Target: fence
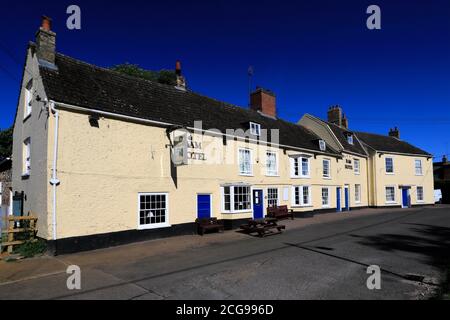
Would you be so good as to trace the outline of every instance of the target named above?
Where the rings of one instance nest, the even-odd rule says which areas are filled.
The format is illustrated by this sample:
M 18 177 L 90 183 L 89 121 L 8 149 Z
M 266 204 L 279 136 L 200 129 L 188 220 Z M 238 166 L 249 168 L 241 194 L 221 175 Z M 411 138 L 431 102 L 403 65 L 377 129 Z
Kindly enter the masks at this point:
M 7 223 L 4 225 L 8 228 L 3 228 L 2 233 L 2 242 L 0 248 L 0 253 L 1 255 L 6 247 L 7 255 L 12 253 L 15 246 L 21 245 L 28 241 L 35 241 L 36 234 L 37 232 L 36 227 L 37 217 L 32 214 L 28 216 L 6 216 Z

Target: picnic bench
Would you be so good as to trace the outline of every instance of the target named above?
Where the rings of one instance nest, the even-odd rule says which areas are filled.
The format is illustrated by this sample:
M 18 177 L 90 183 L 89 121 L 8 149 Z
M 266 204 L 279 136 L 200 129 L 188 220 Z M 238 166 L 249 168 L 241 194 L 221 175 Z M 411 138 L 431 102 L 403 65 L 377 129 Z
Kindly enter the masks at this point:
M 202 235 L 203 236 L 206 230 L 207 231 L 217 231 L 219 232 L 224 230 L 224 226 L 223 223 L 215 218 L 197 218 L 196 221 L 198 234 Z
M 284 219 L 291 218 L 293 221 L 294 217 L 294 213 L 292 209 L 290 211 L 287 206 L 288 205 L 284 205 L 282 206 L 278 206 L 268 207 L 267 210 L 267 216 L 271 218 L 282 219 Z
M 285 225 L 278 225 L 278 218 L 265 218 L 263 219 L 257 219 L 253 220 L 253 219 L 248 220 L 247 224 L 241 225 L 240 227 L 245 233 L 250 234 L 256 233 L 260 237 L 264 237 L 281 233 L 285 229 Z

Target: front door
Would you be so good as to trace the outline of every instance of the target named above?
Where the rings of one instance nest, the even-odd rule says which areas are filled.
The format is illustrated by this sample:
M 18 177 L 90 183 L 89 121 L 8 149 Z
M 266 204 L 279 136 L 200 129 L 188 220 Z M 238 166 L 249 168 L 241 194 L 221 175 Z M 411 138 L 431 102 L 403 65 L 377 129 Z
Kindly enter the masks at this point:
M 337 202 L 337 212 L 341 212 L 341 188 L 339 187 L 337 187 L 336 192 L 337 198 L 336 196 Z
M 344 188 L 344 196 L 345 206 L 344 210 L 347 211 L 351 210 L 350 209 L 349 204 L 349 188 L 350 187 L 346 186 Z
M 200 218 L 210 218 L 211 216 L 211 195 L 209 194 L 198 194 L 197 197 L 197 217 Z
M 260 219 L 264 217 L 264 208 L 263 191 L 261 190 L 253 190 L 253 213 L 254 219 Z
M 409 207 L 409 203 L 408 188 L 402 188 L 402 208 L 407 208 Z

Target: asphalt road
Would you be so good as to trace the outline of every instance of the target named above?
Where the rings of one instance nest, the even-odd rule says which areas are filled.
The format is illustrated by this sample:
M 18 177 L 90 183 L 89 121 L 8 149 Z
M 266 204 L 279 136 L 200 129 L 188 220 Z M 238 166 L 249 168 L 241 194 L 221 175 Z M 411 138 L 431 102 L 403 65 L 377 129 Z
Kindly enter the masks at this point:
M 417 299 L 426 298 L 443 278 L 443 272 L 450 267 L 450 206 L 446 207 L 401 210 L 306 226 L 298 229 L 288 228 L 283 234 L 262 239 L 245 236 L 220 244 L 214 243 L 201 247 L 194 247 L 174 252 L 161 250 L 154 254 L 129 257 L 125 254 L 118 258 L 102 260 L 101 255 L 96 261 L 94 253 L 90 253 L 89 263 L 81 263 L 82 277 L 82 291 L 69 291 L 66 286 L 67 273 L 61 272 L 0 285 L 0 299 L 221 299 Z M 366 285 L 368 275 L 366 271 L 369 265 L 378 265 L 381 269 L 381 290 L 369 290 Z M 73 257 L 58 258 L 65 263 Z M 408 275 L 419 276 L 411 281 Z M 152 242 L 153 249 L 157 242 Z

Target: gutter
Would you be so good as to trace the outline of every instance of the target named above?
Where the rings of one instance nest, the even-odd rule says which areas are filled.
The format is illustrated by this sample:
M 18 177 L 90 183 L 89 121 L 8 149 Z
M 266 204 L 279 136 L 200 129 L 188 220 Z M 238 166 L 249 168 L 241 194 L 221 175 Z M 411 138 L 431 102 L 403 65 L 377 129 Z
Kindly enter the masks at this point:
M 49 107 L 51 112 L 55 118 L 55 122 L 54 127 L 55 129 L 54 134 L 53 159 L 52 172 L 52 176 L 49 182 L 52 186 L 53 190 L 53 197 L 52 220 L 52 224 L 53 240 L 57 240 L 57 233 L 56 226 L 57 228 L 56 217 L 56 202 L 57 204 L 56 197 L 57 196 L 56 189 L 60 182 L 57 177 L 57 173 L 58 139 L 59 117 L 59 112 L 56 110 L 54 101 L 50 101 Z
M 170 123 L 152 120 L 129 116 L 98 110 L 94 109 L 90 109 L 68 104 L 57 102 L 53 103 L 61 108 L 87 113 L 94 113 L 100 115 L 131 121 L 151 124 L 159 126 L 168 127 L 178 126 L 177 125 Z M 309 152 L 315 154 L 320 154 L 330 156 L 337 158 L 343 158 L 339 154 L 335 154 L 314 150 L 279 144 L 274 144 L 267 142 L 260 141 L 246 137 L 242 137 L 231 135 L 225 133 L 202 129 L 203 130 L 198 130 L 198 128 L 192 127 L 186 127 L 186 129 L 196 132 L 201 131 L 199 132 L 208 133 L 214 136 L 218 135 L 233 138 L 239 139 L 239 138 L 259 144 L 270 144 L 271 146 L 275 146 Z

